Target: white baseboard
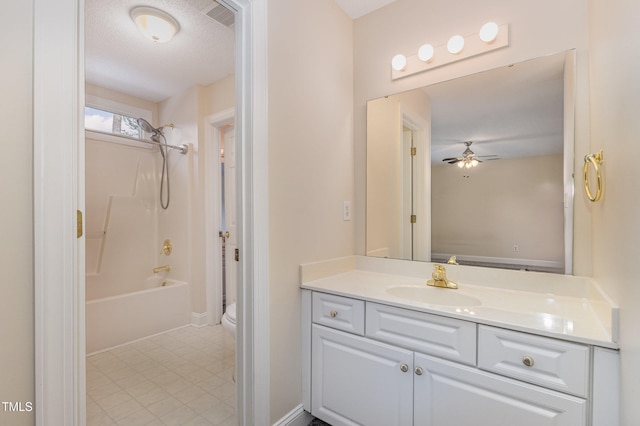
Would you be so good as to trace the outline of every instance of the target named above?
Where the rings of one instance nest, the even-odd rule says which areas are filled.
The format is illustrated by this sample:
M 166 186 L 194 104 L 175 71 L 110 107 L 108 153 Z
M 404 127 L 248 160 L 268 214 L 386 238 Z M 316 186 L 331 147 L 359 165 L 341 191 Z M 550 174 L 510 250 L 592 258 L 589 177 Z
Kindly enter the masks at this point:
M 198 313 L 192 312 L 191 317 L 191 325 L 196 327 L 200 327 L 204 326 L 208 324 L 208 315 L 206 312 L 202 313 Z
M 273 424 L 273 426 L 306 426 L 313 420 L 313 416 L 304 410 L 302 404 L 301 404 L 287 414 L 282 418 Z

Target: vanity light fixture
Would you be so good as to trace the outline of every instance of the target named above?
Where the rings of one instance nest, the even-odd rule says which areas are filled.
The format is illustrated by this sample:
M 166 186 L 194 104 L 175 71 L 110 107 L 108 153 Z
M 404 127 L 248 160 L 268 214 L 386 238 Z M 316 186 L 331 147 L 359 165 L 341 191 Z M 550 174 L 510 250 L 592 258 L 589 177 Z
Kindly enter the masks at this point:
M 509 46 L 509 31 L 508 24 L 499 25 L 493 22 L 487 22 L 482 27 L 479 33 L 464 37 L 460 35 L 452 36 L 445 45 L 435 46 L 428 44 L 422 45 L 416 54 L 409 56 L 399 54 L 393 57 L 392 62 L 391 79 L 394 80 L 455 62 L 505 47 Z
M 130 12 L 131 17 L 143 35 L 154 42 L 163 43 L 167 42 L 172 39 L 174 35 L 178 32 L 180 27 L 178 23 L 172 16 L 161 10 L 155 8 L 143 6 L 133 8 Z
M 494 22 L 486 22 L 481 28 L 479 34 L 480 39 L 485 43 L 492 43 L 496 38 L 498 34 L 499 29 L 498 25 Z
M 401 54 L 396 54 L 392 59 L 392 68 L 397 71 L 401 71 L 405 69 L 407 64 L 407 60 L 405 56 Z
M 450 38 L 447 44 L 447 49 L 449 53 L 456 55 L 460 53 L 463 49 L 465 44 L 465 40 L 462 36 L 458 35 L 454 35 L 454 36 Z
M 433 60 L 434 54 L 434 49 L 432 45 L 428 44 L 423 44 L 418 51 L 418 56 L 421 61 L 425 62 L 429 62 Z

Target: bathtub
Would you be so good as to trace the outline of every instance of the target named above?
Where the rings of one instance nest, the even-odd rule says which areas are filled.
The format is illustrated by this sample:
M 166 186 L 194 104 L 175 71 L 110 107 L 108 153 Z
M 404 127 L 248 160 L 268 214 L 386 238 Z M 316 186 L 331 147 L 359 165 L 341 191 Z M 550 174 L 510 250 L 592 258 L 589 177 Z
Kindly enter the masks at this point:
M 189 283 L 171 280 L 159 280 L 154 278 L 145 280 L 144 286 L 150 288 L 140 291 L 86 301 L 86 351 L 88 355 L 159 333 L 190 324 L 190 308 Z

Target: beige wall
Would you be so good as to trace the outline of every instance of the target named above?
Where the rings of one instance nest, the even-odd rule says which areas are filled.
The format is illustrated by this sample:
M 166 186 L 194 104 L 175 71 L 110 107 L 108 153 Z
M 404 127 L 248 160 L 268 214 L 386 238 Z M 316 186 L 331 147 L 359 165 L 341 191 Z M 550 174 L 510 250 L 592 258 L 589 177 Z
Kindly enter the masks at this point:
M 3 153 L 0 157 L 0 192 L 3 206 L 0 233 L 5 243 L 0 246 L 0 267 L 3 273 L 0 302 L 0 401 L 35 402 L 34 371 L 34 317 L 32 203 L 33 190 L 32 147 L 32 54 L 33 28 L 32 21 L 33 1 L 15 2 L 3 2 L 3 13 L 10 17 L 3 25 L 2 47 L 3 51 L 0 61 L 0 113 L 5 124 L 3 132 Z M 29 425 L 34 424 L 34 413 L 6 413 L 0 408 L 0 424 Z
M 268 4 L 268 27 L 269 193 L 269 252 L 271 421 L 278 420 L 301 403 L 301 377 L 300 298 L 298 267 L 300 263 L 353 254 L 353 222 L 342 220 L 343 200 L 353 200 L 353 153 L 352 136 L 353 116 L 352 22 L 337 6 L 333 0 L 297 1 L 285 0 L 270 0 Z
M 370 213 L 367 218 L 366 250 L 368 255 L 373 255 L 394 258 L 411 258 L 411 238 L 407 226 L 411 209 L 411 197 L 405 191 L 406 181 L 411 174 L 411 169 L 405 166 L 409 153 L 403 143 L 403 115 L 422 120 L 426 126 L 430 119 L 430 100 L 424 91 L 416 90 L 378 99 L 368 104 L 367 113 L 367 130 L 370 135 L 367 142 L 367 187 L 366 209 Z M 413 181 L 420 174 L 416 172 Z M 420 129 L 429 134 L 428 129 Z M 418 192 L 414 187 L 414 195 Z M 421 222 L 426 219 L 421 217 Z
M 461 256 L 466 255 L 522 261 L 523 266 L 528 264 L 527 260 L 551 262 L 550 267 L 564 268 L 564 255 L 563 160 L 562 155 L 553 155 L 482 162 L 478 167 L 466 170 L 447 164 L 432 167 L 432 253 L 454 254 Z M 518 253 L 513 250 L 513 245 L 518 245 Z
M 593 212 L 593 264 L 594 276 L 621 308 L 622 416 L 622 425 L 628 426 L 640 424 L 640 406 L 637 399 L 640 394 L 640 309 L 640 271 L 637 266 L 640 255 L 640 200 L 639 193 L 640 171 L 635 158 L 640 132 L 640 79 L 640 56 L 638 52 L 640 33 L 637 26 L 640 19 L 640 3 L 635 0 L 618 0 L 611 2 L 590 0 L 591 107 L 591 151 L 604 150 L 605 160 L 603 167 L 605 186 L 603 197 L 598 203 L 590 204 L 588 208 Z
M 88 96 L 95 96 L 117 102 L 127 105 L 148 110 L 151 111 L 153 118 L 151 122 L 152 125 L 157 125 L 161 124 L 156 122 L 158 119 L 158 104 L 155 102 L 145 100 L 126 94 L 87 83 L 85 85 L 85 94 Z
M 366 101 L 373 99 L 480 71 L 573 48 L 577 49 L 578 86 L 576 128 L 576 170 L 581 170 L 581 159 L 588 149 L 588 8 L 585 0 L 527 0 L 508 2 L 497 0 L 459 0 L 453 7 L 449 0 L 400 0 L 357 20 L 354 25 L 354 79 L 356 186 L 356 253 L 365 254 L 365 209 Z M 446 44 L 449 37 L 456 33 L 471 34 L 477 31 L 481 25 L 490 20 L 510 25 L 510 46 L 506 48 L 392 82 L 390 78 L 390 59 L 397 53 L 412 55 L 426 40 L 435 45 Z M 576 192 L 575 237 L 575 274 L 591 275 L 591 243 L 590 214 L 585 203 L 583 194 Z
M 204 110 L 205 115 L 209 115 L 226 110 L 235 106 L 235 76 L 231 76 L 205 87 L 205 94 L 206 106 Z

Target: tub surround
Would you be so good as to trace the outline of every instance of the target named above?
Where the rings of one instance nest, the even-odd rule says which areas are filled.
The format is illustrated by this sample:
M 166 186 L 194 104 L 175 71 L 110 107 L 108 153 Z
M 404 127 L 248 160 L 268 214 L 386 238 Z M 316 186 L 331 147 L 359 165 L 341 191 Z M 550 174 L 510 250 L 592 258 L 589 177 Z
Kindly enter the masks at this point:
M 165 285 L 160 284 L 156 287 L 145 290 L 87 301 L 86 306 L 86 353 L 89 355 L 106 350 L 140 339 L 190 324 L 190 312 L 189 308 L 190 290 L 189 283 L 166 279 Z
M 459 285 L 459 289 L 433 289 L 445 292 L 455 292 L 478 299 L 480 304 L 472 306 L 438 305 L 395 296 L 387 291 L 391 288 L 402 286 L 426 287 L 426 281 L 431 278 L 434 263 L 414 262 L 358 256 L 353 256 L 301 265 L 300 270 L 301 288 L 364 300 L 483 324 L 504 327 L 514 330 L 613 349 L 619 348 L 618 308 L 601 290 L 593 279 L 586 277 L 452 265 L 446 265 L 448 279 Z

